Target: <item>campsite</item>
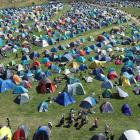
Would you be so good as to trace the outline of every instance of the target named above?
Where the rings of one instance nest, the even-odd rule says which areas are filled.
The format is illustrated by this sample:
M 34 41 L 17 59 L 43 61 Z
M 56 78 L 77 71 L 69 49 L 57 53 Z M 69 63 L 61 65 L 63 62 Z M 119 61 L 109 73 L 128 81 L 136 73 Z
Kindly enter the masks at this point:
M 96 0 L 91 2 L 79 1 L 37 1 L 17 1 L 17 6 L 13 0 L 9 6 L 5 0 L 0 7 L 0 113 L 0 140 L 19 140 L 22 138 L 25 140 L 108 140 L 140 140 L 140 85 L 140 1 L 108 0 Z

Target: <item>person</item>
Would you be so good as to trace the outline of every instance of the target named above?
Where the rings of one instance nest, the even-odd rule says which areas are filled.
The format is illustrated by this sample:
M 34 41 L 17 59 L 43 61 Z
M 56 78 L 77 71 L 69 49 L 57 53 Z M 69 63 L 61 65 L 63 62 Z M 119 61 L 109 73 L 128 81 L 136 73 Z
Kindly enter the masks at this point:
M 105 125 L 105 134 L 107 138 L 108 136 L 110 127 L 109 126 L 106 122 Z
M 15 58 L 16 59 L 18 59 L 18 53 L 16 51 Z
M 52 127 L 52 122 L 48 122 L 48 126 L 50 129 L 51 131 Z
M 59 123 L 59 126 L 62 126 L 64 123 L 65 119 L 65 115 L 63 113 Z
M 114 140 L 115 136 L 113 132 L 111 132 L 110 139 L 110 140 Z
M 11 128 L 10 123 L 10 121 L 8 117 L 7 119 L 7 127 Z
M 95 118 L 94 122 L 95 128 L 98 128 L 99 124 L 98 123 L 98 118 Z

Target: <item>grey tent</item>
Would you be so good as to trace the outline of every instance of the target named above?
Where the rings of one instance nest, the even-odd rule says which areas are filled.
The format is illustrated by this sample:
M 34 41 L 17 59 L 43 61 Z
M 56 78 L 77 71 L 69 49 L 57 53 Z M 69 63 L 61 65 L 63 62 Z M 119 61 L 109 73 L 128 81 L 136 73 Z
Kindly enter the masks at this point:
M 110 102 L 106 102 L 102 104 L 101 109 L 102 113 L 109 113 L 114 112 L 114 110 L 112 104 Z
M 85 95 L 86 93 L 82 84 L 78 82 L 77 82 L 73 84 L 69 84 L 67 88 L 68 88 L 68 93 L 70 93 L 72 95 Z
M 30 98 L 28 94 L 26 93 L 18 95 L 14 101 L 15 103 L 20 104 L 24 104 L 30 101 Z
M 106 140 L 106 138 L 104 134 L 102 133 L 100 133 L 95 135 L 90 139 L 93 140 Z

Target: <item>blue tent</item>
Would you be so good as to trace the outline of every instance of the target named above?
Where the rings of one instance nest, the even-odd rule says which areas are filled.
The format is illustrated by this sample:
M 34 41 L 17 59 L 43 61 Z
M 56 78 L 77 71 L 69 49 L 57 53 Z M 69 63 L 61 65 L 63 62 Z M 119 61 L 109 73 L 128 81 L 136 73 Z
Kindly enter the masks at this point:
M 85 64 L 81 64 L 79 68 L 79 70 L 84 71 L 88 69 L 88 66 Z
M 14 94 L 18 94 L 27 93 L 29 91 L 27 89 L 22 86 L 16 86 L 13 92 Z
M 47 112 L 48 110 L 48 103 L 45 101 L 44 101 L 40 103 L 38 107 L 38 111 L 41 112 Z
M 61 72 L 61 69 L 56 65 L 53 64 L 48 68 L 57 73 L 59 73 Z
M 73 59 L 72 55 L 67 53 L 68 54 L 64 54 L 61 58 L 62 63 L 63 62 L 68 62 L 66 61 L 71 62 Z
M 50 62 L 49 58 L 47 57 L 46 57 L 42 59 L 41 62 L 41 63 L 46 64 L 44 63 Z
M 78 62 L 82 62 L 83 64 L 86 60 L 86 58 L 82 56 L 79 57 L 75 60 Z
M 50 135 L 51 131 L 49 127 L 47 126 L 40 126 L 35 133 L 33 137 L 33 140 L 49 140 Z
M 92 62 L 96 59 L 94 57 L 90 57 L 89 60 L 90 61 Z
M 0 47 L 3 47 L 4 45 L 4 41 L 1 37 L 0 39 Z
M 48 69 L 46 72 L 45 70 L 45 73 L 47 77 L 52 76 L 52 71 L 51 73 Z
M 128 104 L 124 104 L 122 107 L 122 113 L 127 116 L 131 116 L 132 115 L 132 111 L 129 105 Z
M 104 74 L 104 73 L 103 69 L 99 68 L 95 68 L 97 69 L 93 70 L 92 74 L 94 75 L 103 74 Z
M 89 97 L 85 98 L 80 104 L 80 107 L 85 109 L 89 109 L 96 105 L 97 104 L 97 100 L 95 98 L 91 97 Z
M 14 89 L 15 85 L 12 81 L 13 80 L 7 79 L 9 80 L 4 80 L 0 78 L 0 93 L 2 93 L 6 91 Z
M 97 76 L 96 74 L 96 79 L 101 81 L 105 81 L 109 79 L 103 74 L 98 74 Z
M 72 104 L 76 102 L 74 98 L 69 94 L 65 92 L 64 92 L 59 95 L 58 96 L 55 101 L 59 104 L 65 106 L 69 106 L 67 105 Z
M 31 59 L 38 58 L 40 57 L 40 54 L 37 52 L 35 51 L 31 53 L 30 56 Z
M 90 45 L 92 46 L 88 46 L 93 50 L 97 49 L 97 46 L 95 45 Z
M 58 52 L 59 51 L 58 48 L 53 47 L 53 49 L 52 47 L 50 51 L 53 52 Z
M 109 80 L 105 80 L 102 84 L 102 88 L 111 89 L 113 88 L 113 83 Z

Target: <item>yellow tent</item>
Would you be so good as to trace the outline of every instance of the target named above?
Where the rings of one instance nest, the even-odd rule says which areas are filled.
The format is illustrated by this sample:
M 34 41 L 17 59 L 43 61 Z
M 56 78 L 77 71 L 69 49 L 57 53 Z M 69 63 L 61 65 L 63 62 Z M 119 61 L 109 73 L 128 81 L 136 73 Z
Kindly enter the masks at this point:
M 122 76 L 121 80 L 122 78 L 122 86 L 131 86 L 130 82 L 128 78 Z
M 6 140 L 12 140 L 12 135 L 11 131 L 9 127 L 4 126 L 4 128 L 3 126 L 0 130 L 0 139 L 4 138 L 6 136 L 9 138 Z
M 70 65 L 72 68 L 77 69 L 79 68 L 79 64 L 76 62 L 72 62 Z
M 96 60 L 92 62 L 89 67 L 91 69 L 99 68 L 100 67 L 104 67 L 104 64 L 107 62 L 103 61 L 100 61 Z

